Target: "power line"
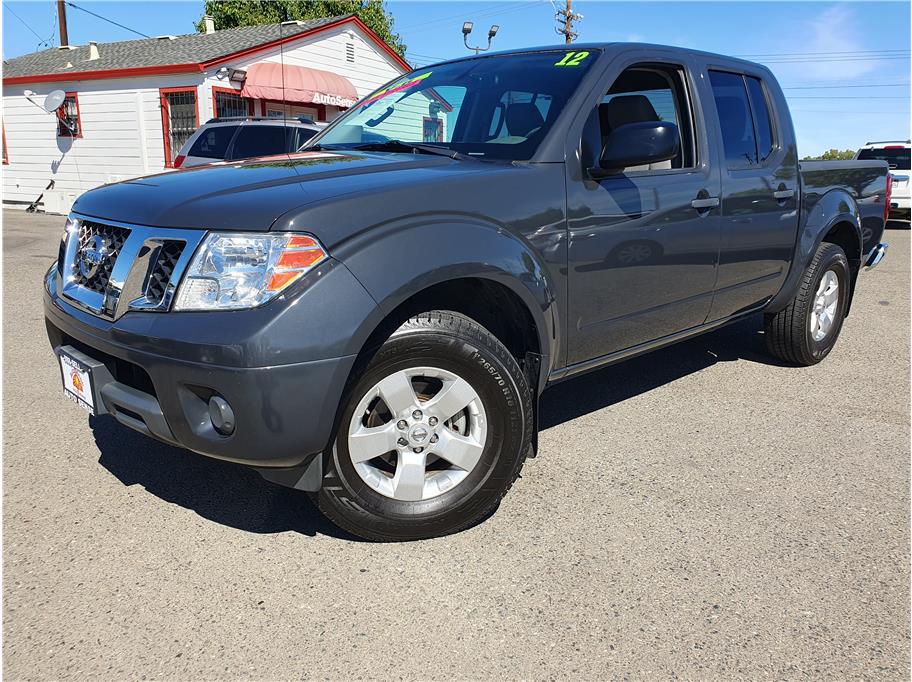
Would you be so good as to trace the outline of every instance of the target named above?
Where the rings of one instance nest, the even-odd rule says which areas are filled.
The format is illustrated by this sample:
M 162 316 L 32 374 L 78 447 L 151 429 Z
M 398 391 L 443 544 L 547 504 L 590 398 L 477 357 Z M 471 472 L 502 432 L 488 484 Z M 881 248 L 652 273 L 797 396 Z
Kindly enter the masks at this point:
M 500 14 L 540 6 L 544 0 L 536 0 L 538 1 L 520 2 L 506 2 L 499 5 L 472 13 L 472 18 L 486 18 Z M 453 15 L 442 17 L 418 24 L 409 25 L 401 28 L 397 27 L 396 31 L 404 31 L 416 28 L 423 28 L 460 19 L 465 17 L 466 13 L 464 12 L 457 15 Z M 509 5 L 509 7 L 503 7 L 503 5 Z
M 895 49 L 873 50 L 865 51 L 851 50 L 831 52 L 803 52 L 781 53 L 777 52 L 765 53 L 757 53 L 733 55 L 739 57 L 757 57 L 778 56 L 782 57 L 789 56 L 808 56 L 812 55 L 821 56 L 849 55 L 862 54 L 868 54 L 870 55 L 888 53 L 900 53 L 908 55 L 910 50 L 906 48 L 904 49 Z
M 5 9 L 9 10 L 12 15 L 16 18 L 32 33 L 41 41 L 43 41 L 42 36 L 37 33 L 27 22 L 14 11 L 12 9 L 8 3 L 4 3 L 3 5 Z
M 823 89 L 861 88 L 897 87 L 910 87 L 909 81 L 904 83 L 870 84 L 829 85 L 811 86 L 794 86 L 782 87 L 783 90 Z
M 885 111 L 862 111 L 832 110 L 830 109 L 824 110 L 790 109 L 794 113 L 838 114 L 867 116 L 870 115 L 896 115 L 898 114 L 907 115 L 911 112 L 907 110 Z
M 908 100 L 908 96 L 869 96 L 865 95 L 857 96 L 835 95 L 830 96 L 822 95 L 812 95 L 808 96 L 802 95 L 800 96 L 790 96 L 787 98 L 791 100 L 798 99 L 841 99 L 839 100 L 856 99 L 866 100 L 875 99 L 897 99 Z
M 65 4 L 76 9 L 78 9 L 84 12 L 118 27 L 146 38 L 150 38 L 151 36 L 140 32 L 91 11 L 81 7 L 70 1 L 66 0 Z

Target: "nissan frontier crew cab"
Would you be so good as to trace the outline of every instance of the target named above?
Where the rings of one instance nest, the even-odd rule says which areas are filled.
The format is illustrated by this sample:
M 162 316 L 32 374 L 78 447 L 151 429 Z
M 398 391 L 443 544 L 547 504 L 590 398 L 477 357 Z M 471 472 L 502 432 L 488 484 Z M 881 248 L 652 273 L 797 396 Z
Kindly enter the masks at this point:
M 767 68 L 745 61 L 672 47 L 631 44 L 581 44 L 471 57 L 418 69 L 362 99 L 298 153 L 172 172 L 101 187 L 81 195 L 67 221 L 57 262 L 46 275 L 44 303 L 48 334 L 61 368 L 65 395 L 95 414 L 108 414 L 128 428 L 198 453 L 255 467 L 267 479 L 308 492 L 327 516 L 349 532 L 374 540 L 422 539 L 464 529 L 493 512 L 536 447 L 538 397 L 552 383 L 762 313 L 769 352 L 793 365 L 814 365 L 831 352 L 850 308 L 860 271 L 884 257 L 883 228 L 890 201 L 885 161 L 799 162 L 792 125 L 781 89 Z

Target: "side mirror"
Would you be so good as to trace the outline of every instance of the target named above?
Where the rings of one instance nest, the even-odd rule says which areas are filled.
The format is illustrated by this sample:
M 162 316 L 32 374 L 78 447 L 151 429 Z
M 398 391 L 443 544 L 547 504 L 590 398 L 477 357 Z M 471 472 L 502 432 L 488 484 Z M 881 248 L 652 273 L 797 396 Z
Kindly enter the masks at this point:
M 598 168 L 591 169 L 590 174 L 597 176 L 604 176 L 631 166 L 636 166 L 665 161 L 675 158 L 679 152 L 679 136 L 677 126 L 672 123 L 657 121 L 646 121 L 626 124 L 618 127 L 610 133 L 603 147 Z

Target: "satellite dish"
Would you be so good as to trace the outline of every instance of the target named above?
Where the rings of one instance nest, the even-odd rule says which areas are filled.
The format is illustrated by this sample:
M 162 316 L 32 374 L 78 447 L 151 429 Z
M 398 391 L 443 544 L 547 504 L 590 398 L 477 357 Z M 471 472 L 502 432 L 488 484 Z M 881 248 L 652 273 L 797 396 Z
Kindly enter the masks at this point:
M 66 93 L 62 90 L 54 90 L 49 93 L 44 100 L 43 107 L 48 113 L 53 113 L 62 105 L 66 97 Z

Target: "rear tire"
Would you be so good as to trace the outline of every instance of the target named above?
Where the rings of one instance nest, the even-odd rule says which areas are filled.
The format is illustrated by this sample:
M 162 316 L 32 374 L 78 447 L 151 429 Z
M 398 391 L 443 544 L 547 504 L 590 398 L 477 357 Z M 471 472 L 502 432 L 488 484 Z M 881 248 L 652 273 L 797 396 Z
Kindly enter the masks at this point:
M 850 293 L 851 281 L 848 259 L 840 246 L 830 243 L 822 243 L 804 273 L 795 296 L 786 308 L 776 313 L 765 315 L 765 335 L 767 348 L 771 354 L 787 362 L 804 366 L 816 364 L 825 358 L 835 345 L 841 330 Z
M 410 318 L 384 343 L 348 392 L 331 452 L 326 453 L 323 486 L 315 496 L 318 508 L 339 527 L 368 540 L 399 541 L 429 538 L 457 532 L 478 522 L 494 510 L 518 476 L 530 446 L 532 423 L 531 395 L 520 367 L 505 347 L 492 334 L 471 319 L 453 312 L 433 311 Z

